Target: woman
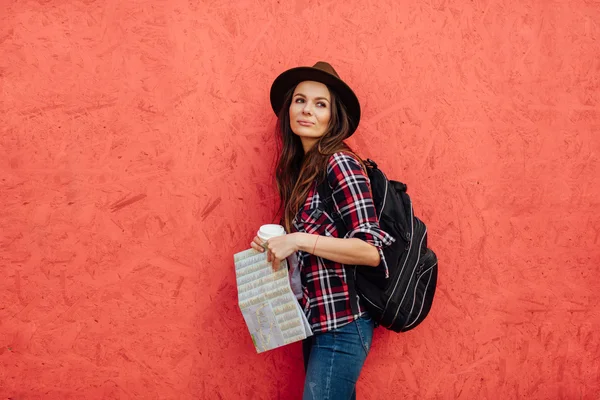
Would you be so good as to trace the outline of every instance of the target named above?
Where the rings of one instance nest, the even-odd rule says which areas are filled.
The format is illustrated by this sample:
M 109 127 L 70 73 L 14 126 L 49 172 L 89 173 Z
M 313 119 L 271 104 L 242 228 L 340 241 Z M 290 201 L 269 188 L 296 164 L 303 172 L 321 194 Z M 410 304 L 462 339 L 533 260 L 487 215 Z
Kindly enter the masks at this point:
M 283 225 L 290 234 L 270 239 L 266 244 L 269 259 L 277 270 L 280 262 L 294 253 L 298 255 L 302 292 L 301 304 L 314 334 L 303 343 L 306 372 L 303 399 L 356 399 L 355 386 L 371 344 L 374 325 L 359 298 L 349 295 L 348 282 L 351 278 L 346 272 L 345 265 L 357 265 L 361 268 L 379 267 L 388 269 L 381 249 L 395 240 L 380 229 L 371 194 L 369 182 L 361 161 L 343 141 L 355 132 L 360 120 L 360 106 L 356 95 L 339 77 L 331 65 L 320 61 L 312 67 L 297 67 L 284 72 L 276 78 L 271 88 L 271 104 L 278 118 L 278 131 L 281 147 L 276 170 L 276 178 L 280 195 Z M 332 217 L 323 210 L 317 187 L 325 179 L 330 187 L 334 204 L 349 232 L 343 237 L 339 237 Z M 261 240 L 256 236 L 251 245 L 255 250 L 264 251 Z

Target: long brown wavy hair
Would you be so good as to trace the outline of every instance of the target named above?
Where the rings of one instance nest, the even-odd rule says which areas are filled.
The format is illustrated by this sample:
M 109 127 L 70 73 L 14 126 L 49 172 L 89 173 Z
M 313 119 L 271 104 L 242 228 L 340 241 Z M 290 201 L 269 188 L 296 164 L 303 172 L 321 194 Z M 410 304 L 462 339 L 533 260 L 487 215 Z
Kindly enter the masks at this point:
M 292 221 L 304 203 L 314 181 L 324 179 L 326 174 L 326 167 L 329 157 L 336 152 L 343 151 L 355 154 L 349 146 L 343 141 L 350 136 L 350 117 L 343 103 L 332 89 L 328 87 L 331 98 L 331 117 L 325 133 L 305 155 L 300 138 L 291 130 L 289 114 L 289 110 L 295 88 L 294 86 L 286 94 L 283 105 L 278 115 L 277 130 L 279 153 L 276 166 L 275 175 L 280 198 L 280 206 L 279 210 L 282 217 L 282 222 L 287 232 L 291 231 Z

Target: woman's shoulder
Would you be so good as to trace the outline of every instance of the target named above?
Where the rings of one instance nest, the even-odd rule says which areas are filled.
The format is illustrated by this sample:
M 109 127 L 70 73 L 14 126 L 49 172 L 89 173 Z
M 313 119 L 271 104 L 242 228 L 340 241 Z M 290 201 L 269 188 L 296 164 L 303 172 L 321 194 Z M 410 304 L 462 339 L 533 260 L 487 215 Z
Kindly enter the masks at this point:
M 327 167 L 327 174 L 330 184 L 334 184 L 336 180 L 339 181 L 351 175 L 362 174 L 364 173 L 360 159 L 354 153 L 347 151 L 341 151 L 334 153 L 330 156 Z
M 343 164 L 355 166 L 356 165 L 360 166 L 361 164 L 360 160 L 357 155 L 349 151 L 342 150 L 334 153 L 330 156 L 328 163 L 329 166 L 333 167 L 337 165 Z

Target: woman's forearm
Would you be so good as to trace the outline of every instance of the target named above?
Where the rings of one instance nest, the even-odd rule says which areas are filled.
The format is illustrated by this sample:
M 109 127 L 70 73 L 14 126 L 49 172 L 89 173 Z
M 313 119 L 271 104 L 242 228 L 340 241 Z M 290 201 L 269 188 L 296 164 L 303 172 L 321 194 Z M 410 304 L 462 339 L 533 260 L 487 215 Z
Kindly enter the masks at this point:
M 297 236 L 296 241 L 298 249 L 335 262 L 351 265 L 357 265 L 378 266 L 380 262 L 380 256 L 376 247 L 358 238 L 338 238 L 302 233 L 292 233 Z

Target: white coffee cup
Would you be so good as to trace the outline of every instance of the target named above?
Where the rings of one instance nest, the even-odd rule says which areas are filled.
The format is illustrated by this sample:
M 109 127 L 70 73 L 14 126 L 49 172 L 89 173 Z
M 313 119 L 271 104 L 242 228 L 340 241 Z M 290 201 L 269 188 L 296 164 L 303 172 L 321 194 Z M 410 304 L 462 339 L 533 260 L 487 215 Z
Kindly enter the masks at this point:
M 261 226 L 256 235 L 264 242 L 274 237 L 286 235 L 285 229 L 283 226 L 275 224 L 266 224 Z

